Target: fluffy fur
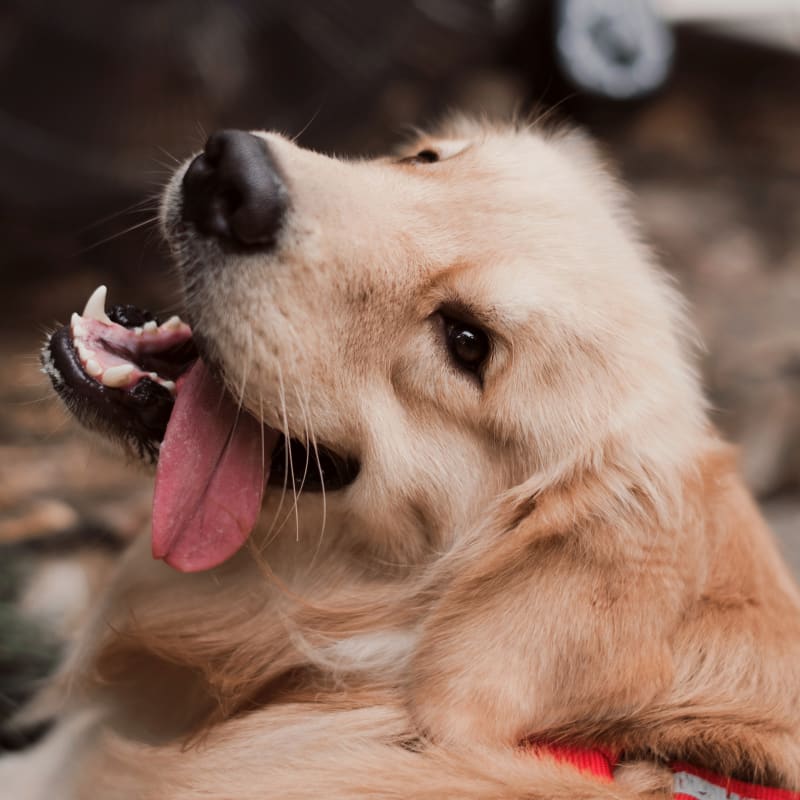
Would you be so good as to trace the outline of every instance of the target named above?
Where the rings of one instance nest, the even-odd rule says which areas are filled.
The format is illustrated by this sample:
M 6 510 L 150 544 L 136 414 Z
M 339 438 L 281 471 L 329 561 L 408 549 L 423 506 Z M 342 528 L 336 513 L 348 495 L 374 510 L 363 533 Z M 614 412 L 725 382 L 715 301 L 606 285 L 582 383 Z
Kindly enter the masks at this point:
M 163 224 L 184 280 L 187 312 L 238 398 L 265 423 L 361 459 L 361 475 L 351 487 L 325 496 L 267 494 L 262 524 L 243 553 L 209 574 L 181 575 L 150 559 L 145 537 L 127 554 L 97 617 L 37 710 L 60 707 L 65 726 L 88 719 L 58 747 L 53 737 L 32 753 L 74 798 L 158 800 L 196 798 L 635 798 L 669 794 L 662 763 L 675 759 L 800 790 L 800 596 L 736 470 L 735 456 L 709 426 L 680 300 L 640 241 L 622 193 L 582 135 L 455 121 L 405 148 L 400 156 L 431 148 L 441 159 L 432 165 L 387 159 L 347 162 L 301 149 L 276 134 L 265 134 L 288 185 L 292 209 L 274 254 L 230 255 L 180 225 L 179 172 L 165 194 Z M 482 385 L 453 366 L 434 316 L 441 306 L 463 309 L 492 332 L 493 348 Z M 526 738 L 608 746 L 626 753 L 615 785 L 606 785 L 517 747 Z

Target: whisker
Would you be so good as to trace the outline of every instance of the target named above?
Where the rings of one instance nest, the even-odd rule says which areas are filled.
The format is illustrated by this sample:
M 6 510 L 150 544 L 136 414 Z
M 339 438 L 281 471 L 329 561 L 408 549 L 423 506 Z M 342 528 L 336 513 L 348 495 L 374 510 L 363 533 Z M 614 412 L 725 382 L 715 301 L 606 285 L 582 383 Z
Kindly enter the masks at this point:
M 140 173 L 145 178 L 148 185 L 155 188 L 159 196 L 175 172 L 174 168 L 163 165 L 161 169 L 145 170 Z
M 524 123 L 524 129 L 530 131 L 547 123 L 550 119 L 560 108 L 563 105 L 570 102 L 579 95 L 577 92 L 571 92 L 551 105 L 544 108 L 540 111 L 535 107 L 536 116 Z M 545 89 L 544 94 L 549 89 Z
M 34 398 L 30 398 L 25 400 L 6 400 L 8 405 L 22 407 L 36 405 L 46 402 L 55 402 L 56 396 L 52 391 L 48 391 L 48 393 L 42 396 L 38 396 Z
M 223 462 L 230 448 L 235 437 L 236 430 L 240 421 L 243 409 L 243 404 L 244 388 L 246 384 L 247 374 L 249 367 L 249 360 L 246 360 L 241 389 L 240 399 L 237 403 L 236 413 L 227 436 L 224 446 L 217 460 L 217 465 Z M 224 401 L 224 393 L 220 394 L 219 409 Z M 208 485 L 204 489 L 208 491 Z
M 263 420 L 263 395 L 259 390 L 259 412 L 260 432 L 261 454 L 261 463 L 262 485 L 266 485 L 267 477 L 266 454 L 265 449 L 265 436 Z
M 196 126 L 201 137 L 204 143 L 208 138 L 208 134 L 205 128 L 200 120 L 196 120 Z
M 286 410 L 285 395 L 284 395 L 282 404 L 283 410 L 283 420 L 286 433 L 286 450 L 288 453 L 288 458 L 291 486 L 294 499 L 294 503 L 293 508 L 296 509 L 297 499 L 297 489 L 293 458 L 291 449 L 287 414 Z M 278 528 L 281 530 L 286 521 L 285 518 Z M 299 525 L 298 523 L 297 536 L 299 540 Z
M 167 157 L 173 166 L 178 166 L 182 164 L 182 160 L 171 153 L 163 147 L 157 144 L 157 149 L 166 157 Z
M 153 163 L 161 169 L 155 170 L 146 170 L 142 173 L 151 175 L 158 174 L 163 177 L 161 178 L 171 176 L 176 170 L 176 165 L 165 162 L 158 159 L 154 158 Z
M 250 365 L 251 361 L 249 357 L 250 351 L 248 347 L 248 352 L 245 361 L 245 368 L 243 372 L 242 380 L 240 388 L 236 393 L 238 396 L 236 412 L 230 433 L 220 460 L 221 461 L 230 445 L 242 414 L 245 389 Z
M 148 196 L 123 209 L 113 212 L 98 219 L 82 228 L 77 231 L 78 235 L 85 233 L 99 226 L 126 214 L 151 212 L 157 210 L 158 194 L 152 196 Z M 155 204 L 151 207 L 147 207 L 151 204 Z
M 327 501 L 325 487 L 324 477 L 319 454 L 318 444 L 309 419 L 309 434 L 313 445 L 320 482 L 322 501 L 322 520 L 319 537 L 315 551 L 309 564 L 309 573 L 313 568 L 315 563 L 321 549 L 326 527 L 327 515 Z
M 304 435 L 304 441 L 306 449 L 306 460 L 305 462 L 303 476 L 301 480 L 301 490 L 307 478 L 310 461 L 309 445 L 310 439 L 309 426 L 309 422 L 307 414 L 307 405 L 297 391 L 295 391 L 295 395 L 303 415 Z
M 282 528 L 290 514 L 294 513 L 296 525 L 296 540 L 299 541 L 299 515 L 298 502 L 307 478 L 310 459 L 310 454 L 308 446 L 309 441 L 308 434 L 308 422 L 306 414 L 306 410 L 299 396 L 295 390 L 295 394 L 303 414 L 304 428 L 304 435 L 306 446 L 306 459 L 304 467 L 303 475 L 300 482 L 299 489 L 296 485 L 294 472 L 292 470 L 292 475 L 293 487 L 295 488 L 294 501 L 292 508 L 286 515 L 281 526 Z
M 304 133 L 306 133 L 318 116 L 322 109 L 322 106 L 320 105 L 305 125 L 301 129 L 296 135 L 289 138 L 292 143 L 296 143 Z
M 289 438 L 287 417 L 285 399 L 285 393 L 281 367 L 278 361 L 277 366 L 278 373 L 279 395 L 282 417 L 282 431 L 285 440 L 284 455 L 284 477 L 281 495 L 278 506 L 273 516 L 273 519 L 265 536 L 265 547 L 270 543 L 273 530 L 276 536 L 282 528 L 276 526 L 279 517 L 284 504 L 287 491 L 287 485 L 289 477 Z
M 216 467 L 223 463 L 229 450 L 232 445 L 241 416 L 242 409 L 239 405 L 227 436 L 224 445 L 216 460 L 216 465 L 210 476 L 204 488 L 203 492 L 204 496 L 208 491 L 213 474 L 216 472 Z
M 247 344 L 247 348 L 245 356 L 245 367 L 243 371 L 241 385 L 239 389 L 237 403 L 239 412 L 243 408 L 247 382 L 249 377 L 249 373 L 252 365 L 252 354 L 253 350 L 252 339 L 252 333 L 248 330 Z
M 284 389 L 281 376 L 282 405 L 283 409 L 286 445 L 285 450 L 288 455 L 294 501 L 290 510 L 285 514 L 278 527 L 278 531 L 282 530 L 291 514 L 295 514 L 296 540 L 299 541 L 299 499 L 307 479 L 310 462 L 309 441 L 309 432 L 307 410 L 299 393 L 295 389 L 295 395 L 303 415 L 304 433 L 306 449 L 306 459 L 302 478 L 298 489 L 288 431 L 288 422 L 286 418 L 286 409 Z M 287 333 L 294 334 L 292 330 L 288 328 Z M 278 362 L 279 375 L 282 376 L 279 363 Z
M 159 220 L 159 216 L 155 215 L 143 221 L 133 225 L 122 231 L 105 238 L 71 255 L 75 256 L 82 255 L 100 246 L 130 233 L 147 225 L 151 225 Z
M 161 233 L 157 227 L 153 227 L 147 232 L 146 237 L 143 243 L 140 265 L 141 266 L 145 253 L 148 248 L 153 246 L 154 242 L 160 241 L 161 237 Z

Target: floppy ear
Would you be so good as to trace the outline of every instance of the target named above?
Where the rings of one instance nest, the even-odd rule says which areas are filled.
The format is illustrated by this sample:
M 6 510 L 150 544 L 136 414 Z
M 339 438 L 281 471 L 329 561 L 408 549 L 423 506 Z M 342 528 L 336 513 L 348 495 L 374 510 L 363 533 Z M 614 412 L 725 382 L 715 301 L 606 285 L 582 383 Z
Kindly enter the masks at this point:
M 419 721 L 434 737 L 514 743 L 524 738 L 589 720 L 630 713 L 651 701 L 669 685 L 673 673 L 669 641 L 686 604 L 687 576 L 678 565 L 691 555 L 691 539 L 681 531 L 680 513 L 667 531 L 651 503 L 632 485 L 624 496 L 611 496 L 608 485 L 596 478 L 585 478 L 573 486 L 550 489 L 532 496 L 527 485 L 505 497 L 488 527 L 479 532 L 444 564 L 439 598 L 425 622 L 412 670 L 414 703 Z

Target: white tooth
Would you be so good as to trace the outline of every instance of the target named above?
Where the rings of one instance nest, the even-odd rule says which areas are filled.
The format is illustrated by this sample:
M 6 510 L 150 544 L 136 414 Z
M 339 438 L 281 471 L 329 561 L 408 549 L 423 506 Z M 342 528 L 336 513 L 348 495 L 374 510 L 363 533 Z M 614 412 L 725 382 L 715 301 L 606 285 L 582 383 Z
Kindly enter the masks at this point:
M 71 319 L 71 327 L 73 335 L 73 338 L 83 337 L 86 332 L 82 317 L 76 313 L 73 313 Z
M 153 372 L 149 372 L 148 375 L 148 377 L 155 381 L 159 380 L 158 379 L 158 377 L 157 373 Z
M 107 290 L 106 285 L 100 285 L 92 294 L 87 302 L 83 312 L 83 317 L 87 317 L 101 322 L 111 324 L 111 321 L 105 311 L 105 305 Z
M 103 370 L 101 366 L 97 361 L 93 359 L 88 359 L 85 365 L 86 372 L 92 377 L 96 377 L 101 374 Z
M 76 348 L 78 352 L 80 358 L 83 362 L 87 361 L 95 355 L 95 351 L 82 345 L 83 344 L 78 343 Z
M 125 384 L 135 368 L 132 364 L 123 364 L 107 368 L 103 374 L 102 379 L 102 383 L 107 386 L 113 388 L 118 388 Z
M 175 392 L 176 385 L 174 381 L 168 380 L 161 380 L 161 385 L 166 388 L 171 392 Z
M 158 325 L 154 320 L 150 320 L 144 324 L 143 328 L 145 331 L 149 331 L 156 330 L 158 326 Z
M 167 321 L 163 323 L 161 327 L 171 329 L 176 329 L 180 328 L 183 324 L 182 320 L 176 315 L 172 315 Z
M 134 332 L 136 336 L 141 336 L 143 333 L 143 328 L 138 326 L 134 328 Z

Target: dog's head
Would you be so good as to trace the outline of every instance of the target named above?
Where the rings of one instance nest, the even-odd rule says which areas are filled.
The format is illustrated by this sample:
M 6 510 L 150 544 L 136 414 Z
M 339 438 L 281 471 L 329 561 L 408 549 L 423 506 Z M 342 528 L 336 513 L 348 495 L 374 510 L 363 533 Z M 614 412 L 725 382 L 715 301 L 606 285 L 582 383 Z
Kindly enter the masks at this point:
M 324 503 L 329 528 L 342 524 L 366 546 L 412 560 L 445 548 L 502 493 L 527 481 L 533 491 L 609 465 L 620 474 L 656 474 L 684 461 L 702 421 L 700 395 L 684 351 L 679 303 L 638 242 L 619 194 L 590 145 L 575 132 L 488 127 L 458 119 L 386 159 L 347 161 L 311 152 L 274 133 L 223 131 L 211 137 L 204 152 L 178 170 L 164 194 L 161 222 L 183 279 L 187 327 L 179 322 L 114 326 L 111 337 L 85 331 L 87 315 L 72 322 L 85 337 L 82 355 L 63 342 L 58 379 L 77 407 L 98 407 L 98 384 L 118 416 L 109 424 L 155 455 L 174 393 L 178 393 L 157 482 L 156 527 L 162 527 L 160 556 L 175 548 L 177 501 L 199 508 L 205 495 L 229 495 L 247 512 L 225 510 L 237 535 L 210 556 L 193 547 L 172 558 L 176 566 L 191 569 L 214 565 L 248 534 L 261 493 L 244 486 L 262 481 L 268 465 L 277 494 L 286 480 L 302 491 L 298 506 L 301 526 L 318 530 Z M 136 355 L 132 374 L 92 377 L 88 349 Z M 135 335 L 156 340 L 146 358 L 138 354 Z M 206 528 L 225 527 L 221 516 L 204 507 Z M 94 391 L 75 402 L 75 374 Z M 206 367 L 185 373 L 196 345 Z M 130 426 L 148 414 L 155 419 L 149 428 Z M 141 408 L 131 409 L 135 393 L 142 395 Z

